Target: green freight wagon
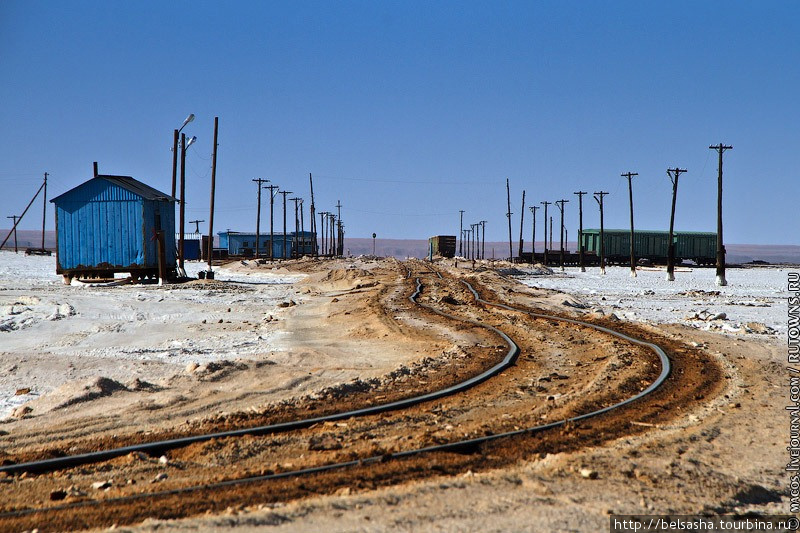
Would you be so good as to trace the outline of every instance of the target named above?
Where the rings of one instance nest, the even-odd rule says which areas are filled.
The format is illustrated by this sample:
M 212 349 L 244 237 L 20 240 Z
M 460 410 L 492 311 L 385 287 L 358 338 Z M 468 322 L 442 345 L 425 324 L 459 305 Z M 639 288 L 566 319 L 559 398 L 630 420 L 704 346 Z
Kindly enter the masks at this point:
M 702 232 L 674 232 L 673 237 L 676 260 L 691 260 L 700 265 L 707 265 L 714 264 L 716 259 L 716 233 Z M 634 234 L 634 252 L 636 260 L 645 259 L 655 263 L 665 263 L 667 258 L 668 243 L 669 235 L 667 231 L 658 231 L 636 230 Z M 630 230 L 610 229 L 604 231 L 605 256 L 607 264 L 628 264 L 630 260 Z M 585 252 L 600 254 L 600 229 L 584 229 L 582 237 L 582 242 Z
M 443 236 L 440 235 L 429 238 L 429 248 L 434 256 L 438 255 L 444 257 L 451 258 L 455 256 L 456 246 L 456 236 L 451 236 L 447 235 Z
M 676 250 L 675 255 L 685 260 L 691 260 L 700 265 L 712 265 L 716 264 L 717 234 L 704 232 L 677 232 Z

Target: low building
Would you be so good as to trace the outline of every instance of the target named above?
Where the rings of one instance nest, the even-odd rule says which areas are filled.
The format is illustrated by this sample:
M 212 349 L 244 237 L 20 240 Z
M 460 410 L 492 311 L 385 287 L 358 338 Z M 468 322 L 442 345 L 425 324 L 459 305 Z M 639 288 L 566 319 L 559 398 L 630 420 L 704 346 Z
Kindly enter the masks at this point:
M 51 200 L 55 207 L 56 245 L 56 270 L 68 282 L 74 277 L 112 277 L 116 273 L 130 273 L 133 278 L 158 277 L 159 266 L 157 233 L 164 236 L 165 266 L 166 271 L 174 271 L 176 266 L 175 225 L 175 199 L 129 176 L 97 175 L 97 176 Z
M 307 231 L 301 232 L 291 232 L 286 234 L 284 239 L 284 233 L 273 233 L 271 242 L 270 233 L 263 233 L 258 236 L 258 253 L 259 257 L 281 259 L 314 254 L 314 247 L 315 233 Z M 227 250 L 228 256 L 235 256 L 254 257 L 256 253 L 256 233 L 227 231 L 219 233 L 220 247 Z

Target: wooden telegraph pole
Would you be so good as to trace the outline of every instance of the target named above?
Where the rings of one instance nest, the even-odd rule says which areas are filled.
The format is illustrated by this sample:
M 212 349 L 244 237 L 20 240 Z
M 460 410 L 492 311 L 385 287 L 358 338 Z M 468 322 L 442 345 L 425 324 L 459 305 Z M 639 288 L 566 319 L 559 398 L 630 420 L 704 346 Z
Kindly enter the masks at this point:
M 301 199 L 299 197 L 296 197 L 288 199 L 294 202 L 295 216 L 295 229 L 293 243 L 293 257 L 300 258 L 298 243 L 299 221 L 298 209 L 298 205 Z
M 320 248 L 321 254 L 319 255 L 326 256 L 326 236 L 325 223 L 326 217 L 328 213 L 323 211 L 317 213 L 320 217 L 320 221 L 321 229 L 320 233 L 321 237 L 320 242 Z
M 675 168 L 669 168 L 667 172 L 673 184 L 673 189 L 670 222 L 668 240 L 667 281 L 674 281 L 675 246 L 673 241 L 674 219 L 679 175 L 688 171 L 675 166 Z
M 725 270 L 725 256 L 726 252 L 723 242 L 722 200 L 723 152 L 734 147 L 721 144 L 714 146 L 713 145 L 708 148 L 718 151 L 718 188 L 717 211 L 717 238 L 716 261 L 716 285 L 723 286 L 727 285 Z
M 287 249 L 286 220 L 287 215 L 286 204 L 286 196 L 293 193 L 290 191 L 279 191 L 279 194 L 283 194 L 283 240 L 282 259 L 287 259 Z
M 199 223 L 204 222 L 206 221 L 202 220 L 198 220 L 200 219 L 196 220 L 188 221 L 189 224 L 194 223 L 196 224 L 196 229 L 195 233 L 197 234 L 201 233 L 199 231 Z
M 508 224 L 509 246 L 509 261 L 513 263 L 513 255 L 512 232 L 512 226 L 511 219 L 512 211 L 511 213 L 510 194 L 510 189 L 509 180 L 507 177 L 507 198 L 508 208 L 507 212 Z
M 459 238 L 460 236 L 459 245 L 459 250 L 458 255 L 463 258 L 463 215 L 465 211 L 463 210 L 459 210 L 460 214 L 460 227 Z
M 262 183 L 267 183 L 271 180 L 265 179 L 258 178 L 250 180 L 257 183 L 257 214 L 256 235 L 255 258 L 258 259 L 260 252 L 260 226 L 261 204 L 261 197 Z
M 564 208 L 564 204 L 569 202 L 568 200 L 562 199 L 554 203 L 559 207 L 560 211 L 560 266 L 562 271 L 564 271 Z
M 547 266 L 548 264 L 548 243 L 547 236 L 548 220 L 547 209 L 551 202 L 546 201 L 540 202 L 544 207 L 544 265 Z
M 600 268 L 602 276 L 606 274 L 605 265 L 604 232 L 604 219 L 603 202 L 604 196 L 610 194 L 607 192 L 602 191 L 594 193 L 594 197 L 599 206 L 600 214 Z
M 212 269 L 213 247 L 213 232 L 214 214 L 215 192 L 215 184 L 217 157 L 218 123 L 218 117 L 215 117 L 214 122 L 213 147 L 212 160 L 211 186 L 210 205 L 210 213 L 207 256 L 208 258 L 208 270 L 206 274 L 206 279 L 213 279 L 214 275 Z
M 536 264 L 535 257 L 535 240 L 536 210 L 540 208 L 534 205 L 530 206 L 530 210 L 532 214 L 532 259 L 531 264 Z
M 273 191 L 279 188 L 278 186 L 274 185 L 270 185 L 268 186 L 264 186 L 264 189 L 268 189 L 270 192 L 270 245 L 269 256 L 271 261 L 274 260 L 274 202 L 275 194 Z
M 317 226 L 316 228 L 315 206 L 312 174 L 309 172 L 310 190 L 311 199 L 310 210 L 310 224 L 309 231 L 312 232 L 312 257 L 318 256 Z
M 178 247 L 179 271 L 179 276 L 185 276 L 184 265 L 184 238 L 185 206 L 186 202 L 185 193 L 185 170 L 186 152 L 187 148 L 186 143 L 186 135 L 181 132 L 180 177 L 180 189 L 179 222 L 179 243 Z
M 572 193 L 578 196 L 579 200 L 579 228 L 578 239 L 579 261 L 580 272 L 585 272 L 584 255 L 583 231 L 582 220 L 582 196 L 589 193 L 582 191 Z
M 481 259 L 485 259 L 485 226 L 487 222 L 486 220 L 482 220 L 481 222 L 480 220 L 481 228 L 481 236 L 482 240 L 480 257 Z
M 523 190 L 522 199 L 521 213 L 520 220 L 520 224 L 519 251 L 518 256 L 521 262 L 523 247 L 523 230 L 524 220 L 525 198 L 525 190 Z
M 341 208 L 342 206 L 340 200 L 337 200 L 337 213 L 338 217 L 337 228 L 337 234 L 338 242 L 336 252 L 337 256 L 343 256 L 343 235 L 341 213 Z
M 7 218 L 13 219 L 13 227 L 14 243 L 14 247 L 15 253 L 18 253 L 17 231 L 16 229 L 17 223 L 17 219 L 21 218 L 20 217 L 16 215 L 11 215 L 13 216 L 7 216 Z
M 628 181 L 630 209 L 630 270 L 631 268 L 630 277 L 637 277 L 635 261 L 634 236 L 634 212 L 633 207 L 632 184 L 632 177 L 638 176 L 638 173 L 628 172 L 620 175 L 626 177 Z
M 43 214 L 42 229 L 41 252 L 44 253 L 45 251 L 45 226 L 46 222 L 47 200 L 47 179 L 49 174 L 46 171 L 44 174 L 43 197 Z

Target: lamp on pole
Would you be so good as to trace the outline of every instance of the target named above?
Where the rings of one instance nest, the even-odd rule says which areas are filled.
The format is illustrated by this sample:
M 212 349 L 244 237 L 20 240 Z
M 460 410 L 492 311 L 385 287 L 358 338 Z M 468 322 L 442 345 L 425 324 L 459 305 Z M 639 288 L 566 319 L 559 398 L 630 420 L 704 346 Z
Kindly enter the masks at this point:
M 171 196 L 175 198 L 176 190 L 177 157 L 179 134 L 186 125 L 194 120 L 195 116 L 194 114 L 189 114 L 179 129 L 174 129 L 173 142 L 173 154 L 172 175 Z
M 186 135 L 181 132 L 181 158 L 180 181 L 180 190 L 181 194 L 180 201 L 180 221 L 179 228 L 180 232 L 179 239 L 179 266 L 182 272 L 184 268 L 184 234 L 185 212 L 185 168 L 186 150 L 196 141 L 197 137 L 193 136 L 188 142 L 186 139 Z

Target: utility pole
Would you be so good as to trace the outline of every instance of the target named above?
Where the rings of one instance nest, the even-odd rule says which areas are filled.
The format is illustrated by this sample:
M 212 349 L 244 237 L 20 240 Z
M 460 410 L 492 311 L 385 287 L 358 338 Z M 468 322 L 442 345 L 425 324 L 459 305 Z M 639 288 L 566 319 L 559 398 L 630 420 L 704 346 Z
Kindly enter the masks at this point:
M 604 196 L 610 194 L 607 192 L 602 191 L 594 193 L 594 198 L 598 203 L 600 211 L 600 268 L 602 276 L 606 274 L 605 265 L 604 229 L 604 219 L 603 202 Z
M 268 189 L 270 192 L 270 247 L 269 253 L 270 261 L 274 260 L 274 200 L 276 193 L 274 191 L 280 188 L 275 185 L 263 186 L 264 189 Z
M 628 172 L 620 175 L 626 177 L 628 181 L 629 194 L 630 212 L 630 270 L 631 268 L 630 277 L 637 277 L 636 269 L 635 256 L 634 235 L 635 237 L 634 226 L 634 208 L 632 190 L 632 177 L 638 176 L 638 173 Z
M 43 215 L 42 230 L 41 251 L 44 252 L 45 250 L 45 226 L 46 222 L 47 200 L 47 179 L 49 174 L 46 171 L 44 174 L 43 197 Z
M 535 264 L 535 240 L 536 210 L 540 208 L 534 205 L 530 206 L 530 210 L 532 214 L 532 259 L 531 264 Z
M 256 235 L 255 258 L 258 259 L 260 252 L 260 226 L 261 204 L 261 199 L 262 183 L 267 183 L 271 181 L 267 179 L 256 178 L 251 180 L 257 183 L 257 214 Z
M 480 242 L 479 237 L 479 229 L 481 225 L 479 221 L 478 223 L 472 224 L 474 238 L 473 253 L 473 259 L 480 259 L 480 255 L 479 253 L 480 249 L 479 246 Z
M 177 158 L 179 134 L 180 134 L 185 126 L 194 120 L 195 116 L 192 112 L 187 117 L 180 128 L 174 130 L 173 141 L 173 147 L 172 151 L 173 155 L 172 166 L 172 173 L 171 196 L 175 199 L 176 191 L 176 178 Z
M 338 219 L 337 230 L 338 244 L 336 252 L 336 255 L 339 256 L 343 255 L 343 235 L 342 231 L 341 208 L 342 206 L 340 200 L 337 200 L 337 209 Z
M 485 226 L 487 222 L 486 220 L 481 220 L 480 223 L 482 227 L 481 232 L 482 237 L 482 241 L 480 257 L 481 259 L 485 259 Z
M 180 173 L 180 198 L 179 215 L 180 219 L 179 224 L 179 242 L 178 251 L 180 276 L 185 275 L 184 266 L 184 239 L 185 201 L 185 172 L 186 148 L 186 135 L 181 132 L 181 138 Z
M 295 216 L 295 229 L 293 243 L 293 256 L 297 258 L 299 256 L 298 241 L 299 223 L 298 206 L 301 199 L 299 197 L 296 197 L 288 199 L 294 202 Z
M 322 256 L 326 255 L 326 243 L 325 220 L 328 213 L 323 211 L 318 213 L 320 217 L 320 223 L 321 227 L 320 234 L 321 237 L 320 242 L 320 252 Z
M 548 245 L 547 232 L 548 216 L 547 214 L 548 210 L 548 206 L 552 202 L 545 201 L 540 203 L 544 206 L 544 265 L 547 266 L 548 264 Z
M 585 273 L 584 254 L 583 234 L 582 217 L 582 196 L 589 193 L 582 191 L 579 191 L 572 193 L 578 196 L 579 200 L 579 229 L 578 238 L 579 260 L 580 271 Z
M 560 220 L 560 266 L 562 271 L 564 271 L 564 204 L 569 202 L 568 200 L 562 199 L 554 203 L 559 207 L 561 219 Z
M 193 221 L 188 221 L 191 225 L 191 223 L 195 223 L 196 225 L 196 229 L 195 233 L 197 234 L 201 233 L 199 231 L 199 223 L 202 222 L 206 222 L 203 220 L 191 220 Z
M 330 248 L 331 257 L 335 257 L 336 241 L 335 229 L 336 223 L 337 218 L 335 214 L 329 213 Z
M 509 247 L 509 261 L 513 263 L 513 256 L 512 233 L 512 226 L 511 219 L 512 211 L 511 213 L 510 194 L 510 189 L 509 180 L 507 177 L 507 197 L 508 209 L 507 213 L 508 223 Z
M 459 236 L 460 234 L 459 251 L 459 256 L 463 258 L 463 215 L 465 211 L 463 210 L 459 210 L 460 214 L 460 231 Z
M 721 143 L 719 145 L 713 146 L 709 146 L 709 149 L 715 149 L 718 153 L 718 187 L 717 210 L 717 239 L 716 262 L 716 286 L 727 286 L 725 270 L 725 256 L 726 252 L 723 241 L 722 201 L 722 193 L 723 189 L 722 185 L 723 167 L 723 151 L 734 148 Z
M 286 207 L 286 196 L 293 193 L 290 191 L 279 191 L 278 193 L 283 195 L 283 242 L 282 255 L 281 253 L 283 259 L 287 258 L 287 238 L 286 229 L 287 216 Z
M 208 261 L 208 270 L 206 274 L 206 279 L 213 279 L 212 263 L 213 251 L 213 230 L 214 214 L 215 192 L 215 183 L 217 156 L 218 122 L 218 117 L 215 117 L 214 122 L 213 147 L 212 158 L 211 188 L 210 203 L 210 215 L 209 224 L 208 247 L 207 253 Z
M 302 198 L 300 198 L 300 242 L 302 243 L 300 246 L 301 255 L 306 255 L 306 237 L 305 235 L 306 231 L 303 225 L 303 203 L 304 203 Z
M 671 209 L 670 226 L 669 230 L 668 243 L 667 277 L 667 281 L 674 281 L 675 246 L 673 240 L 674 218 L 679 175 L 688 171 L 687 170 L 676 167 L 674 168 L 669 168 L 667 172 L 673 185 L 673 191 Z
M 311 199 L 310 212 L 310 227 L 309 229 L 312 233 L 312 257 L 318 255 L 317 229 L 316 224 L 314 195 L 313 188 L 313 183 L 312 174 L 309 172 L 310 190 Z
M 525 190 L 523 190 L 522 199 L 522 203 L 520 221 L 520 230 L 519 249 L 519 253 L 518 255 L 521 261 L 523 249 L 523 226 L 524 220 L 525 198 Z
M 17 223 L 17 219 L 22 217 L 20 217 L 16 215 L 11 215 L 13 216 L 7 216 L 6 218 L 14 219 L 13 220 L 14 247 L 15 253 L 18 253 L 17 232 L 16 229 Z
M 172 174 L 171 191 L 171 195 L 174 199 L 176 192 L 177 165 L 177 153 L 178 149 L 179 133 L 180 133 L 178 129 L 174 129 L 173 148 Z
M 0 244 L 0 250 L 4 246 L 10 237 L 12 233 L 16 230 L 17 226 L 21 221 L 21 220 L 35 201 L 39 194 L 42 190 L 46 184 L 43 183 L 32 198 L 29 203 L 18 218 L 14 225 L 4 239 Z
M 551 215 L 549 218 L 549 244 L 551 251 L 553 247 L 553 218 Z

